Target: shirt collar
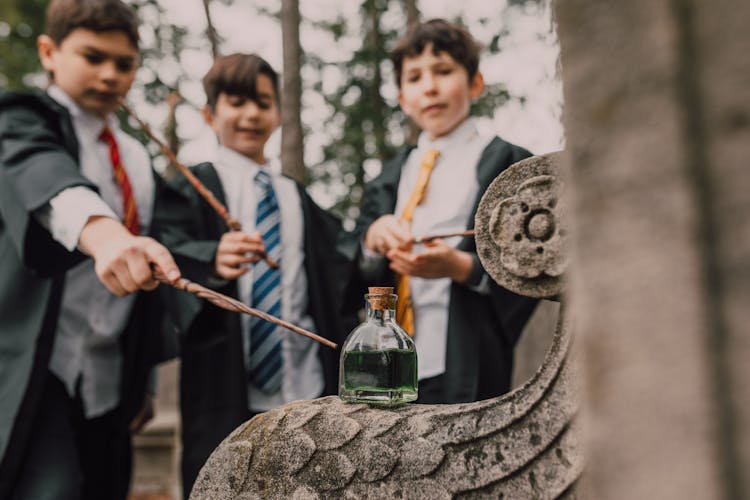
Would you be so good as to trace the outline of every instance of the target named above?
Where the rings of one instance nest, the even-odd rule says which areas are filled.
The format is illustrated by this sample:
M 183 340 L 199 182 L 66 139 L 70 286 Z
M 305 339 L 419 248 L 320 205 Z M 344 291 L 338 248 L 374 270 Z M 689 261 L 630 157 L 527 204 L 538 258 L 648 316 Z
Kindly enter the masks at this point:
M 419 150 L 437 149 L 439 151 L 443 152 L 459 145 L 464 145 L 478 134 L 476 119 L 472 117 L 468 117 L 451 132 L 434 140 L 429 139 L 429 135 L 426 131 L 421 133 L 418 139 L 417 146 Z
M 106 119 L 102 119 L 85 111 L 77 105 L 73 99 L 64 91 L 59 87 L 55 85 L 51 85 L 47 90 L 48 95 L 61 105 L 67 109 L 77 130 L 97 138 L 105 126 L 109 126 L 115 134 L 119 129 L 119 123 L 111 113 Z
M 217 151 L 217 161 L 221 164 L 226 166 L 233 170 L 241 170 L 248 173 L 254 178 L 260 168 L 264 169 L 272 178 L 280 175 L 280 164 L 273 160 L 269 160 L 264 164 L 259 164 L 234 150 L 219 144 Z

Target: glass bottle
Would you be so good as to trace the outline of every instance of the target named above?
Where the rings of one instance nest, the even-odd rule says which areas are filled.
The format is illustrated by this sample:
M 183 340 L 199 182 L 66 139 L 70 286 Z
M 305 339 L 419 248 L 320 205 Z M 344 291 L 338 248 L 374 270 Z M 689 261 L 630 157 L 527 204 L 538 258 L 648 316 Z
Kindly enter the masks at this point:
M 365 403 L 387 406 L 394 406 L 417 400 L 418 395 L 417 378 L 417 356 L 413 339 L 395 322 L 397 297 L 393 292 L 393 287 L 370 287 L 365 297 L 366 307 L 366 319 L 349 334 L 342 347 L 339 377 L 339 397 L 348 402 Z

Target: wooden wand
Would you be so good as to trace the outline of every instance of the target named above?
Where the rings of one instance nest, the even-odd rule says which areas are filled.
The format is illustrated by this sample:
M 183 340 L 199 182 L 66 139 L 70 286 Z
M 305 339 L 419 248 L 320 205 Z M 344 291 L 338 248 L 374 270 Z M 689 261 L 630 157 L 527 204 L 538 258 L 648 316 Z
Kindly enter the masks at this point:
M 333 349 L 337 349 L 337 344 L 314 333 L 259 310 L 248 306 L 240 301 L 233 298 L 210 289 L 184 278 L 181 278 L 175 282 L 169 281 L 161 271 L 154 269 L 153 272 L 155 279 L 161 283 L 169 285 L 179 290 L 186 291 L 206 300 L 219 307 L 229 311 L 242 313 L 254 316 L 275 324 L 296 333 L 312 339 Z
M 120 102 L 121 107 L 136 121 L 149 138 L 158 145 L 171 162 L 218 214 L 222 217 L 229 228 L 234 231 L 241 231 L 242 227 L 239 221 L 230 215 L 226 207 L 220 202 L 216 198 L 210 190 L 206 188 L 203 184 L 185 165 L 178 161 L 175 154 L 170 150 L 168 146 L 154 135 L 148 124 L 142 121 L 127 104 L 123 98 Z M 261 255 L 271 268 L 278 269 L 278 263 L 270 257 L 267 253 L 263 252 Z

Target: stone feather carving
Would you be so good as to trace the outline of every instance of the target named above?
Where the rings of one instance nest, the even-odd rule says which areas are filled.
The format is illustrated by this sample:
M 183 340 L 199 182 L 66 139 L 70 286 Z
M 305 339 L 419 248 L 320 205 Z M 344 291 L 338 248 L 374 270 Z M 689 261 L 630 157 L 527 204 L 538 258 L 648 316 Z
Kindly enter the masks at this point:
M 480 402 L 455 405 L 410 405 L 392 410 L 345 403 L 335 397 L 291 403 L 258 416 L 239 427 L 221 443 L 204 466 L 192 491 L 191 499 L 371 499 L 375 498 L 442 499 L 463 497 L 497 499 L 542 498 L 575 498 L 575 485 L 583 467 L 575 418 L 578 409 L 573 362 L 570 355 L 571 328 L 564 304 L 545 361 L 533 377 L 522 386 L 504 396 Z M 489 233 L 501 210 L 507 210 L 509 196 L 497 196 L 501 190 L 516 196 L 517 188 L 533 179 L 550 184 L 555 156 L 543 156 L 519 162 L 495 180 L 480 204 L 476 227 L 480 257 L 493 278 L 502 283 L 510 282 L 516 292 L 534 296 L 559 296 L 561 263 L 549 260 L 563 254 L 549 244 L 559 245 L 563 237 L 552 233 L 561 227 L 555 216 L 560 213 L 559 184 L 552 192 L 556 202 L 537 200 L 544 208 L 545 227 L 539 230 L 539 207 L 527 217 L 514 213 L 520 229 L 509 238 Z M 502 260 L 497 257 L 508 238 L 523 248 L 536 248 L 545 243 L 550 258 L 526 260 L 521 267 L 512 262 L 514 251 L 507 251 Z M 534 261 L 555 273 L 528 272 Z M 530 245 L 514 236 L 525 238 L 546 238 L 542 243 Z M 520 268 L 517 277 L 498 279 L 497 273 L 506 274 Z M 529 204 L 527 188 L 520 203 Z

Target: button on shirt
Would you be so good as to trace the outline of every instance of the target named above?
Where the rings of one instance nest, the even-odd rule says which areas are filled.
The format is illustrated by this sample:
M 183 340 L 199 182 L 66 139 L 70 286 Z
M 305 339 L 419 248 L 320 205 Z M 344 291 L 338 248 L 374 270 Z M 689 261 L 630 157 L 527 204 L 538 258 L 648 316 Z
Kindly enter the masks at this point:
M 230 149 L 219 146 L 214 164 L 225 192 L 228 210 L 240 220 L 245 234 L 254 232 L 258 192 L 254 180 L 259 168 L 264 168 L 270 175 L 281 213 L 281 236 L 282 254 L 280 263 L 282 319 L 315 332 L 314 320 L 308 315 L 307 279 L 305 269 L 303 214 L 300 197 L 294 181 L 280 175 L 280 164 L 274 160 L 262 166 Z M 318 356 L 318 344 L 310 339 L 282 329 L 282 351 L 284 371 L 281 390 L 274 394 L 266 394 L 248 383 L 248 395 L 252 412 L 265 411 L 294 400 L 315 398 L 321 394 L 324 386 L 322 365 Z M 239 299 L 245 303 L 250 304 L 253 282 L 251 271 L 238 278 Z M 242 327 L 244 358 L 247 366 L 250 337 L 250 316 L 242 315 Z
M 51 371 L 63 381 L 70 395 L 75 396 L 78 383 L 86 417 L 90 418 L 104 414 L 118 406 L 122 359 L 118 339 L 127 324 L 135 299 L 134 295 L 118 297 L 110 293 L 99 280 L 95 273 L 93 260 L 88 259 L 66 272 L 60 315 L 49 367 Z M 122 160 L 132 185 L 138 208 L 141 231 L 146 234 L 150 225 L 153 206 L 154 182 L 148 153 L 140 143 L 121 131 L 113 116 L 104 120 L 86 113 L 59 88 L 54 86 L 48 90 L 49 95 L 69 110 L 79 145 L 79 162 L 81 173 L 93 182 L 100 190 L 99 194 L 83 187 L 74 187 L 62 191 L 35 215 L 57 241 L 70 250 L 76 247 L 82 229 L 90 216 L 101 215 L 121 220 L 123 203 L 121 193 L 114 177 L 107 143 L 97 140 L 105 124 L 112 128 L 119 147 Z
M 412 222 L 412 234 L 416 236 L 462 231 L 468 227 L 479 189 L 476 173 L 478 163 L 482 153 L 494 136 L 479 134 L 475 119 L 469 118 L 448 135 L 432 140 L 423 132 L 419 137 L 417 147 L 410 154 L 402 169 L 394 214 L 400 214 L 416 183 L 421 161 L 428 149 L 437 149 L 440 153 L 431 175 L 424 198 L 415 210 Z M 446 364 L 446 352 L 451 278 L 427 279 L 411 276 L 409 280 L 415 320 L 414 339 L 418 355 L 418 379 L 430 378 L 444 373 Z M 456 247 L 463 238 L 454 237 L 443 240 L 447 245 Z M 415 245 L 413 252 L 418 253 L 424 250 L 422 245 Z M 366 259 L 371 260 L 373 255 L 365 253 Z

